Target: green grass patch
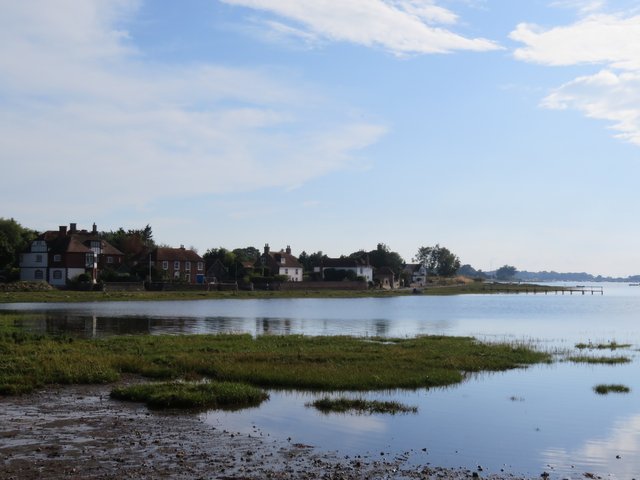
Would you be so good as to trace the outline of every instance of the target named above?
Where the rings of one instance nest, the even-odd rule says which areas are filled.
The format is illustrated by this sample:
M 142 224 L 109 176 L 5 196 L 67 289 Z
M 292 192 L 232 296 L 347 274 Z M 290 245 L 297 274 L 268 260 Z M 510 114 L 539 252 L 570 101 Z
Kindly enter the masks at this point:
M 630 363 L 631 359 L 627 357 L 623 356 L 608 357 L 606 356 L 572 356 L 567 359 L 574 363 L 599 364 L 613 365 Z
M 151 408 L 162 409 L 166 408 L 189 409 L 228 409 L 232 410 L 249 407 L 257 406 L 268 398 L 268 394 L 258 388 L 244 384 L 228 382 L 165 382 L 163 383 L 152 383 L 114 388 L 111 393 L 111 398 L 145 403 Z
M 307 406 L 311 406 L 324 413 L 345 413 L 352 412 L 360 414 L 368 414 L 381 413 L 393 415 L 403 413 L 417 413 L 418 409 L 414 406 L 408 406 L 398 402 L 392 401 L 383 401 L 359 399 L 351 399 L 343 397 L 332 399 L 328 397 L 324 397 L 307 404 Z
M 601 384 L 594 387 L 593 389 L 597 394 L 604 395 L 611 393 L 630 393 L 630 388 L 624 385 L 618 384 Z
M 290 336 L 261 336 L 254 338 L 249 335 L 122 336 L 103 339 L 74 339 L 23 334 L 0 336 L 0 394 L 11 394 L 31 391 L 48 384 L 89 384 L 114 382 L 125 372 L 164 381 L 172 380 L 208 378 L 213 380 L 244 383 L 259 387 L 332 391 L 433 387 L 456 384 L 464 379 L 467 373 L 505 370 L 552 360 L 550 355 L 520 344 L 483 344 L 470 337 L 427 336 L 410 339 L 375 341 L 359 338 L 335 336 L 318 337 Z
M 591 350 L 609 350 L 613 351 L 619 349 L 627 349 L 631 348 L 632 344 L 620 344 L 615 341 L 610 341 L 612 342 L 604 343 L 594 344 L 590 342 L 588 343 L 579 343 L 575 345 L 575 348 L 582 350 L 586 349 Z

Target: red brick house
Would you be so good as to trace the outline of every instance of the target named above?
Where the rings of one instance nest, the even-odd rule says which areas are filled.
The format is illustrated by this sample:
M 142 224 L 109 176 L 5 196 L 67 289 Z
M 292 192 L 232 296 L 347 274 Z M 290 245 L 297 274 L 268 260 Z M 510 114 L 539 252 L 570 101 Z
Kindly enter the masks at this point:
M 205 283 L 205 260 L 194 251 L 181 246 L 180 248 L 159 247 L 151 252 L 150 257 L 152 264 L 155 268 L 163 277 L 167 281 L 175 281 L 184 282 L 188 284 L 201 284 Z

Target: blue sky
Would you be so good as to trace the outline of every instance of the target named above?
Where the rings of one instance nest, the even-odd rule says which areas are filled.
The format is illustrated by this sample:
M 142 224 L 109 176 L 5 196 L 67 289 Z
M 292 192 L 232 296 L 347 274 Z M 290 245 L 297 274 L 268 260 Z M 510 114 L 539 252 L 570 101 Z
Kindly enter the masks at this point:
M 88 229 L 94 221 L 101 230 L 152 226 L 157 242 L 195 247 L 202 253 L 212 247 L 291 246 L 294 253 L 322 251 L 333 257 L 385 243 L 409 261 L 420 246 L 443 244 L 472 266 L 486 270 L 509 264 L 523 270 L 583 271 L 614 276 L 640 274 L 639 225 L 636 214 L 640 165 L 640 9 L 635 1 L 513 0 L 137 0 L 0 0 L 0 158 L 2 162 L 1 217 L 14 217 L 24 225 L 44 231 L 73 221 Z

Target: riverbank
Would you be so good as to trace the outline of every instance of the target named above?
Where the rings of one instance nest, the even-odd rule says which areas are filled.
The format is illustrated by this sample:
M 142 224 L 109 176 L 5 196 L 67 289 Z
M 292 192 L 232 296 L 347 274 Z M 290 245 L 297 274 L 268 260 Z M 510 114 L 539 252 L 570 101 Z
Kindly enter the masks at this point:
M 429 452 L 421 444 L 406 452 L 373 452 L 353 457 L 346 456 L 337 451 L 329 452 L 318 451 L 314 446 L 298 443 L 295 438 L 272 438 L 255 427 L 250 435 L 226 430 L 224 424 L 217 427 L 206 424 L 198 414 L 151 411 L 139 404 L 116 401 L 109 398 L 110 386 L 75 386 L 62 388 L 52 388 L 25 396 L 0 398 L 0 461 L 3 466 L 0 478 L 21 480 L 82 478 L 87 479 L 114 479 L 125 478 L 148 479 L 179 479 L 210 478 L 231 480 L 250 479 L 387 479 L 467 479 L 479 474 L 480 478 L 516 480 L 530 478 L 503 472 L 491 474 L 477 470 L 440 468 L 430 464 Z
M 242 291 L 193 290 L 187 291 L 112 291 L 108 292 L 92 291 L 57 290 L 58 289 L 30 291 L 0 291 L 0 303 L 65 303 L 119 301 L 174 301 L 216 299 L 259 299 L 282 298 L 380 298 L 413 295 L 447 295 L 517 293 L 551 293 L 562 291 L 563 287 L 554 287 L 532 284 L 514 284 L 479 282 L 458 283 L 454 282 L 441 282 L 418 288 L 401 288 L 389 290 L 381 289 L 353 290 L 324 290 L 316 289 L 302 290 Z

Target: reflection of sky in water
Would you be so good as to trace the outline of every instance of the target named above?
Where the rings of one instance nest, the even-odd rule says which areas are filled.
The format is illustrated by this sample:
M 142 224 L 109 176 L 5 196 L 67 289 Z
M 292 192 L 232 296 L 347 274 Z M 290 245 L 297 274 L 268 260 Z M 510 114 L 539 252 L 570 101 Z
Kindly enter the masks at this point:
M 539 341 L 543 347 L 559 346 L 571 349 L 576 342 L 604 342 L 614 339 L 620 343 L 633 343 L 633 349 L 614 353 L 634 357 L 633 364 L 618 366 L 592 366 L 561 363 L 502 373 L 482 374 L 456 387 L 428 391 L 371 393 L 364 396 L 381 400 L 391 399 L 419 407 L 418 415 L 384 416 L 323 415 L 304 405 L 317 396 L 309 393 L 271 392 L 271 399 L 259 408 L 238 412 L 210 412 L 205 421 L 222 428 L 252 433 L 256 426 L 263 434 L 354 455 L 359 454 L 379 459 L 381 451 L 393 453 L 412 451 L 411 461 L 453 467 L 482 465 L 487 473 L 505 470 L 537 478 L 545 470 L 555 478 L 581 478 L 585 471 L 621 478 L 639 478 L 640 466 L 640 372 L 637 367 L 637 349 L 640 345 L 640 288 L 622 284 L 605 287 L 605 295 L 514 295 L 435 297 L 416 296 L 381 299 L 330 299 L 238 300 L 175 302 L 128 302 L 77 304 L 0 305 L 0 310 L 28 312 L 22 323 L 28 329 L 38 331 L 71 331 L 80 336 L 135 334 L 245 332 L 255 335 L 270 334 L 341 335 L 403 337 L 425 334 L 470 335 L 489 340 L 520 339 Z M 621 383 L 633 389 L 629 395 L 598 396 L 591 390 L 598 383 Z M 612 355 L 606 351 L 597 351 L 594 355 Z

